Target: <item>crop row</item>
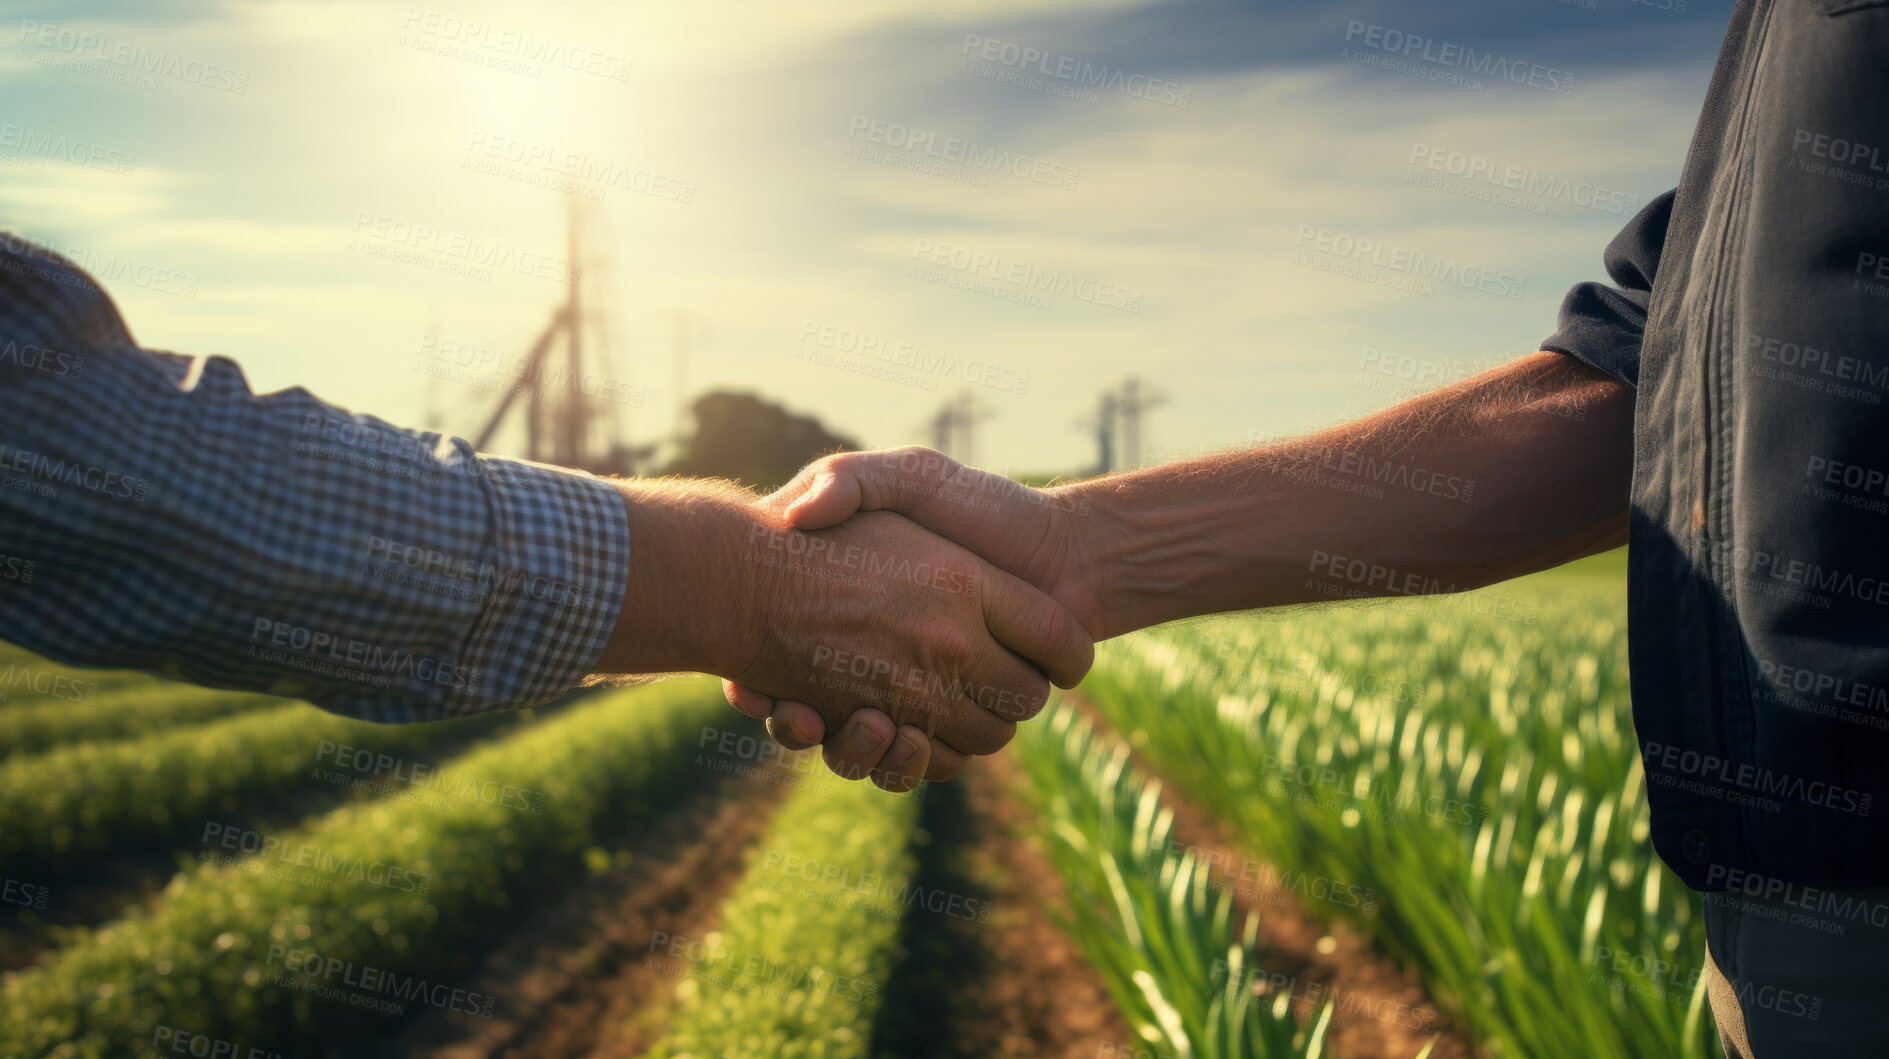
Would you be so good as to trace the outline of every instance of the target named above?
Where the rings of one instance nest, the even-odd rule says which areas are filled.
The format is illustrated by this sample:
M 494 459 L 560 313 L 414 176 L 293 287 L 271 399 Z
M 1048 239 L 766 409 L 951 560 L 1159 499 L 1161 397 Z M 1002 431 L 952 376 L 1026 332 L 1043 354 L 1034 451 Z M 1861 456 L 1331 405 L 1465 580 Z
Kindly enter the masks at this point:
M 1703 1011 L 1702 937 L 1697 900 L 1654 855 L 1623 675 L 1624 626 L 1617 598 L 1587 582 L 1550 577 L 1501 587 L 1507 602 L 1484 613 L 1460 599 L 1416 601 L 1175 629 L 1108 645 L 1084 691 L 1168 775 L 1281 866 L 1345 882 L 1342 892 L 1372 891 L 1383 896 L 1373 915 L 1343 900 L 1328 904 L 1418 966 L 1431 987 L 1498 1055 L 1547 1059 L 1610 1055 L 1704 1056 L 1715 1047 Z
M 0 857 L 18 877 L 41 878 L 69 870 L 86 857 L 181 844 L 199 834 L 208 822 L 250 820 L 254 807 L 268 797 L 303 787 L 341 791 L 378 784 L 392 790 L 433 789 L 451 778 L 428 771 L 425 783 L 415 784 L 419 766 L 410 756 L 440 743 L 516 723 L 516 715 L 496 714 L 426 725 L 386 726 L 351 720 L 302 704 L 283 704 L 204 724 L 182 727 L 126 741 L 77 744 L 0 764 Z
M 50 700 L 80 701 L 97 698 L 114 691 L 149 685 L 150 677 L 145 674 L 127 670 L 84 669 L 60 664 L 13 644 L 0 642 L 0 712 L 12 705 L 30 704 Z
M 0 1054 L 44 1055 L 62 1059 L 144 1054 L 155 1042 L 223 1042 L 235 1052 L 304 1052 L 309 1041 L 322 1041 L 330 1054 L 361 1054 L 366 1035 L 396 1012 L 430 1006 L 475 1016 L 493 1014 L 494 998 L 454 987 L 450 978 L 463 963 L 465 938 L 490 917 L 505 916 L 545 881 L 583 869 L 584 854 L 600 831 L 662 799 L 684 779 L 691 736 L 724 709 L 714 684 L 692 679 L 598 697 L 458 759 L 454 767 L 484 781 L 434 804 L 394 797 L 341 807 L 291 836 L 288 846 L 227 865 L 204 864 L 175 879 L 157 904 L 78 938 L 46 964 L 11 977 L 0 988 Z M 494 789 L 541 794 L 528 808 L 488 795 Z
M 1316 1059 L 1325 1054 L 1325 1035 L 1333 1013 L 1329 1002 L 1309 1025 L 1300 1025 L 1290 1008 L 1290 991 L 1263 1000 L 1251 988 L 1257 918 L 1249 915 L 1242 935 L 1234 934 L 1231 891 L 1212 889 L 1207 868 L 1193 854 L 1178 852 L 1170 839 L 1173 812 L 1162 805 L 1161 788 L 1130 765 L 1128 747 L 1115 738 L 1098 735 L 1065 704 L 1020 730 L 1016 744 L 1052 863 L 1069 888 L 1071 913 L 1062 923 L 1103 976 L 1118 1007 L 1142 1041 L 1155 1054 L 1203 1059 Z
M 899 928 L 912 893 L 916 863 L 911 847 L 919 807 L 917 798 L 891 796 L 864 782 L 846 783 L 822 774 L 797 791 L 777 812 L 738 886 L 722 906 L 720 931 L 667 947 L 684 980 L 678 985 L 678 1011 L 664 1040 L 650 1054 L 653 1059 L 714 1056 L 768 1056 L 780 1059 L 867 1059 L 872 1025 L 897 958 Z
M 214 691 L 153 680 L 145 685 L 114 688 L 90 696 L 19 703 L 0 711 L 0 760 L 23 757 L 68 744 L 123 739 L 180 728 L 281 704 L 282 700 L 256 694 Z

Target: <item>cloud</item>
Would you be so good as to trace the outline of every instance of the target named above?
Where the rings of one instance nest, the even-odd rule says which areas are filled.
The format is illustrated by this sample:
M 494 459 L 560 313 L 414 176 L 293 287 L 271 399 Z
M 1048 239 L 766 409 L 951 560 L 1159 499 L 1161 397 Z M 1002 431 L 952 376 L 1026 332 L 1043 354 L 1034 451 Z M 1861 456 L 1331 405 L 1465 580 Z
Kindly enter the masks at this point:
M 624 373 L 649 387 L 649 406 L 631 413 L 639 438 L 669 429 L 678 317 L 696 321 L 690 384 L 755 387 L 878 445 L 915 440 L 915 425 L 965 382 L 970 361 L 1030 379 L 1024 392 L 969 382 L 995 410 L 980 449 L 994 462 L 1053 469 L 1088 459 L 1076 421 L 1101 385 L 1130 372 L 1159 379 L 1171 400 L 1150 427 L 1159 443 L 1193 449 L 1338 418 L 1381 395 L 1359 384 L 1362 349 L 1484 362 L 1528 348 L 1549 330 L 1564 286 L 1597 273 L 1598 250 L 1626 216 L 1595 204 L 1594 188 L 1642 201 L 1673 180 L 1701 97 L 1722 14 L 1587 10 L 1564 4 L 1214 3 L 843 3 L 786 8 L 719 2 L 596 11 L 584 4 L 405 6 L 277 0 L 183 15 L 161 7 L 97 4 L 59 17 L 160 52 L 197 56 L 250 74 L 240 94 L 167 78 L 148 91 L 32 60 L 0 66 L 8 121 L 88 138 L 137 157 L 129 174 L 48 161 L 38 170 L 0 163 L 0 223 L 172 265 L 202 279 L 194 300 L 134 288 L 116 292 L 138 334 L 159 346 L 239 354 L 260 386 L 307 385 L 333 400 L 398 419 L 416 417 L 429 395 L 407 365 L 422 335 L 441 330 L 505 350 L 523 349 L 562 295 L 559 285 L 502 268 L 483 281 L 436 268 L 454 239 L 552 257 L 565 253 L 563 183 L 596 195 L 585 253 Z M 1494 81 L 1473 92 L 1344 59 L 1351 20 L 1573 70 L 1575 91 L 1563 95 Z M 1341 275 L 1317 233 L 1335 233 L 1527 280 L 1519 300 L 1448 284 L 1423 295 Z M 809 323 L 871 332 L 957 364 L 892 380 L 809 360 L 800 339 Z M 1084 284 L 1139 292 L 1136 313 L 1059 292 L 1038 309 L 1031 283 L 923 267 L 926 241 Z M 360 250 L 364 227 L 432 231 L 413 264 Z M 458 430 L 474 430 L 490 395 L 468 388 L 444 399 Z M 1519 182 L 1523 191 L 1450 173 L 1457 161 Z M 1185 104 L 1154 97 L 1156 84 L 1187 89 Z

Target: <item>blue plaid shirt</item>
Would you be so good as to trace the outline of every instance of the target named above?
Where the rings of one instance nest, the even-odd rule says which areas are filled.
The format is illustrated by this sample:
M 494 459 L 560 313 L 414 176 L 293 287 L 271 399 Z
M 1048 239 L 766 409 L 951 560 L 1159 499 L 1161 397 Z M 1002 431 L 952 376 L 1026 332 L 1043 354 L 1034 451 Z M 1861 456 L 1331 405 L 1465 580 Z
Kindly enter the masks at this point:
M 464 440 L 407 430 L 323 403 L 301 389 L 253 394 L 235 362 L 139 349 L 107 295 L 76 265 L 43 248 L 0 233 L 0 637 L 72 665 L 136 668 L 195 683 L 300 698 L 337 712 L 382 722 L 427 720 L 547 702 L 591 672 L 617 619 L 627 576 L 629 533 L 623 499 L 612 485 L 578 472 L 480 455 Z

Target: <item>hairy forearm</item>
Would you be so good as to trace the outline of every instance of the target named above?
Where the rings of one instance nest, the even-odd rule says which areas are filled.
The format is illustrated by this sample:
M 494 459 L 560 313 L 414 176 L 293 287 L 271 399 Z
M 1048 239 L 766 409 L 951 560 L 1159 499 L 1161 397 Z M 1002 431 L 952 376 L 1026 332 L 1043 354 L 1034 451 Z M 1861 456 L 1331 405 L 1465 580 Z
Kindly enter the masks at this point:
M 1631 471 L 1632 390 L 1558 354 L 1540 352 L 1357 421 L 1292 441 L 1100 479 L 1058 490 L 1066 508 L 1085 512 L 1080 561 L 1102 601 L 1107 637 L 1180 617 L 1333 599 L 1461 591 L 1550 566 L 1624 542 Z
M 750 561 L 753 530 L 770 519 L 749 494 L 727 483 L 677 480 L 625 481 L 616 483 L 623 494 L 630 524 L 630 569 L 622 611 L 596 668 L 599 674 L 622 675 L 688 671 L 730 676 L 745 668 L 754 645 L 758 598 L 763 594 L 758 567 Z

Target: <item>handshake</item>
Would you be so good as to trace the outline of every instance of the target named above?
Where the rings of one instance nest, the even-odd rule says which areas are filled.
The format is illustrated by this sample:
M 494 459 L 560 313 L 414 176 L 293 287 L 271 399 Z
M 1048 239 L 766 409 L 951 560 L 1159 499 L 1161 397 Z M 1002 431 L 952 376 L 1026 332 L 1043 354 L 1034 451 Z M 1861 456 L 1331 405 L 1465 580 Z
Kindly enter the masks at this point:
M 1544 351 L 1362 419 L 1293 441 L 1176 462 L 1044 491 L 967 467 L 922 447 L 835 455 L 815 462 L 775 494 L 759 500 L 728 485 L 622 482 L 632 535 L 627 599 L 597 667 L 603 673 L 705 672 L 723 676 L 730 702 L 794 749 L 820 744 L 833 771 L 896 791 L 957 774 L 972 756 L 995 753 L 1046 703 L 1050 683 L 1073 687 L 1093 663 L 1093 642 L 1172 620 L 1233 611 L 1362 597 L 1468 590 L 1623 543 L 1632 392 L 1566 356 Z M 1418 467 L 1426 480 L 1479 482 L 1473 497 L 1428 488 L 1356 489 Z M 1587 455 L 1564 473 L 1542 474 L 1572 451 Z
M 970 757 L 995 753 L 1047 702 L 1050 683 L 1072 688 L 1091 667 L 1094 640 L 1112 634 L 1102 602 L 1106 592 L 1087 576 L 1100 568 L 1103 523 L 1074 489 L 1036 490 L 1003 476 L 969 468 L 926 448 L 832 455 L 811 464 L 790 484 L 760 501 L 727 486 L 622 482 L 631 518 L 631 571 L 624 611 L 601 663 L 612 672 L 699 671 L 721 675 L 729 701 L 742 712 L 766 721 L 774 739 L 795 750 L 821 743 L 828 768 L 849 780 L 870 776 L 883 789 L 900 792 L 959 773 Z

